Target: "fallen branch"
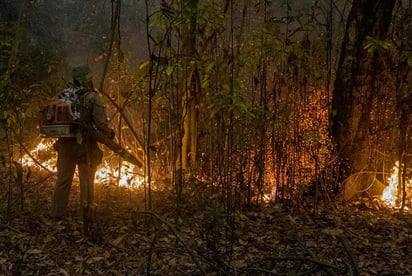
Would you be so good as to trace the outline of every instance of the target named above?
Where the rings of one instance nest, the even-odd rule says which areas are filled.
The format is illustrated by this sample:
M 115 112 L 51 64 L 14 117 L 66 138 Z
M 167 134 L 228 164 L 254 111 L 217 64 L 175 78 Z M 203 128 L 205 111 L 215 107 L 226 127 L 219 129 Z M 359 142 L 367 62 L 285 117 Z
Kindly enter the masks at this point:
M 54 172 L 50 172 L 49 174 L 38 181 L 33 185 L 36 186 L 42 183 L 47 180 L 51 177 L 55 175 L 55 174 Z
M 155 218 L 168 227 L 168 229 L 172 231 L 175 236 L 181 243 L 187 251 L 190 256 L 200 271 L 202 275 L 206 275 L 206 272 L 199 262 L 194 251 L 189 247 L 179 233 L 175 228 L 175 227 L 158 215 L 152 212 L 146 211 L 142 212 L 136 212 L 145 215 L 149 215 Z
M 21 147 L 26 154 L 38 165 L 42 168 L 46 170 L 51 173 L 55 173 L 53 172 L 39 162 L 30 152 L 24 145 L 22 141 L 19 138 L 18 142 Z M 17 134 L 16 132 L 13 128 L 13 132 L 16 136 Z
M 312 260 L 316 260 L 316 255 L 310 250 L 306 247 L 300 242 L 298 243 L 301 244 L 302 248 L 310 255 L 311 259 Z M 321 266 L 324 268 L 320 268 L 324 270 L 325 270 L 326 273 L 328 273 L 328 275 L 337 275 L 334 272 L 329 270 L 328 267 L 324 267 L 323 266 L 322 264 Z M 318 265 L 319 267 L 319 264 L 317 264 Z
M 340 241 L 343 245 L 345 250 L 349 257 L 350 262 L 350 266 L 347 265 L 349 270 L 350 270 L 350 275 L 355 275 L 353 276 L 359 275 L 359 271 L 357 263 L 354 258 L 351 248 L 346 238 L 342 237 L 338 237 Z
M 265 276 L 266 275 L 283 275 L 285 274 L 280 274 L 266 269 L 260 268 L 248 268 L 244 269 L 244 271 L 248 271 L 263 272 Z
M 283 257 L 267 257 L 267 260 L 272 261 L 294 261 L 309 262 L 325 268 L 329 268 L 338 270 L 339 268 L 328 263 L 324 262 L 311 258 L 296 256 L 287 256 Z
M 0 224 L 0 229 L 7 229 L 11 230 L 20 234 L 22 232 L 16 228 L 13 227 L 5 224 Z

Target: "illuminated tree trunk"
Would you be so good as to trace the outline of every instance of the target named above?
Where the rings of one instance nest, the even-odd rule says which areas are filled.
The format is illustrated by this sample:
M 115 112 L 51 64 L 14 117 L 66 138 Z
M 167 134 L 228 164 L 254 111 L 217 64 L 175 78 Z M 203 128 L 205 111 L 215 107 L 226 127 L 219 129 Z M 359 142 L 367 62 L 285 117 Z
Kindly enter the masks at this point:
M 183 169 L 188 168 L 190 159 L 191 165 L 194 165 L 196 161 L 197 137 L 197 109 L 196 98 L 198 97 L 199 87 L 199 76 L 196 67 L 196 63 L 195 59 L 196 55 L 196 42 L 197 8 L 198 0 L 188 0 L 183 1 L 183 5 L 189 13 L 189 24 L 187 27 L 183 27 L 182 50 L 184 59 L 183 64 L 185 72 L 185 78 L 186 82 L 183 88 L 182 105 L 183 130 L 181 156 L 181 163 L 179 167 Z
M 405 10 L 402 10 L 401 18 L 398 29 L 398 41 L 400 41 L 399 47 L 400 49 L 399 60 L 397 66 L 396 96 L 397 100 L 396 108 L 399 113 L 398 127 L 400 136 L 399 139 L 398 158 L 400 167 L 398 178 L 400 182 L 402 190 L 402 211 L 406 204 L 407 189 L 406 184 L 408 176 L 407 172 L 412 160 L 411 155 L 407 153 L 411 151 L 412 139 L 410 139 L 411 135 L 412 117 L 412 91 L 410 87 L 412 86 L 412 69 L 410 57 L 402 53 L 412 49 L 412 24 L 411 20 L 412 16 L 412 0 L 409 0 L 409 4 Z
M 340 181 L 347 179 L 351 174 L 363 171 L 368 169 L 370 142 L 371 135 L 369 129 L 373 101 L 377 88 L 377 77 L 382 67 L 381 61 L 376 53 L 368 53 L 364 48 L 365 43 L 369 37 L 380 40 L 384 40 L 392 18 L 392 12 L 396 0 L 355 0 L 348 18 L 338 67 L 332 101 L 331 128 L 339 159 L 339 171 Z M 358 179 L 358 181 L 367 181 L 367 179 Z

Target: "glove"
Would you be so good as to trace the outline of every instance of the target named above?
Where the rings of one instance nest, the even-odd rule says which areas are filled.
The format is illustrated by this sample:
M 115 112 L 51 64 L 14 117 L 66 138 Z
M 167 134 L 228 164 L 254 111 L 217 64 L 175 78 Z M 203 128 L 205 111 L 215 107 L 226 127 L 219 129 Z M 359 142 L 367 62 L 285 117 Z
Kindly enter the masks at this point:
M 110 130 L 107 137 L 111 140 L 113 140 L 115 137 L 115 133 L 113 129 L 110 129 Z

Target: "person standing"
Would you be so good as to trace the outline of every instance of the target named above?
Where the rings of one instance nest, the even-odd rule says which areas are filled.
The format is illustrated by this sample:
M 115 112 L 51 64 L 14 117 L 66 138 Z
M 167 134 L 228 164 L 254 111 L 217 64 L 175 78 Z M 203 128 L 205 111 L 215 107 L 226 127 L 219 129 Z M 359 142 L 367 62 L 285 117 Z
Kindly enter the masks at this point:
M 80 203 L 81 213 L 85 225 L 90 223 L 93 217 L 94 183 L 94 179 L 97 167 L 102 161 L 103 154 L 92 132 L 96 130 L 110 139 L 114 139 L 115 133 L 108 125 L 106 112 L 100 97 L 94 89 L 91 72 L 88 66 L 80 66 L 74 68 L 71 73 L 76 94 L 77 100 L 73 103 L 80 112 L 77 127 L 75 131 L 74 137 L 65 137 L 59 138 L 54 147 L 58 154 L 57 165 L 57 179 L 54 190 L 52 200 L 51 217 L 55 219 L 61 219 L 65 216 L 75 170 L 77 165 L 79 175 L 80 185 Z

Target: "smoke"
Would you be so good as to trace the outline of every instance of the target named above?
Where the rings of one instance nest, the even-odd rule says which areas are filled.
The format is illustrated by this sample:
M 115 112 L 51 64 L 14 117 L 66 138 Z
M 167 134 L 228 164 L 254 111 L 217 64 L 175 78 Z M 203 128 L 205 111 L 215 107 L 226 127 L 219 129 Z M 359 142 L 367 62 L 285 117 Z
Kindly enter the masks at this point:
M 99 22 L 98 19 L 106 14 L 105 9 L 102 9 L 103 15 L 98 15 L 96 5 L 92 4 L 93 1 L 50 1 L 39 1 L 34 5 L 32 13 L 29 39 L 31 46 L 49 51 L 53 49 L 59 53 L 63 65 L 69 68 L 73 67 L 79 64 L 93 64 L 93 59 L 96 54 L 103 49 L 98 47 L 98 42 L 102 42 L 103 33 L 108 31 L 109 26 L 103 22 Z
M 55 51 L 61 60 L 63 70 L 62 74 L 68 77 L 70 69 L 81 64 L 88 64 L 97 76 L 102 73 L 107 52 L 110 47 L 112 20 L 112 1 L 102 0 L 89 1 L 77 0 L 40 0 L 35 1 L 30 16 L 30 25 L 28 35 L 28 40 L 31 47 L 40 49 L 40 52 Z M 122 50 L 128 53 L 131 68 L 146 57 L 146 44 L 143 33 L 145 29 L 144 1 L 122 1 L 120 27 L 117 28 L 120 32 Z M 18 5 L 12 1 L 6 1 L 9 8 Z

